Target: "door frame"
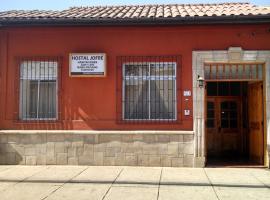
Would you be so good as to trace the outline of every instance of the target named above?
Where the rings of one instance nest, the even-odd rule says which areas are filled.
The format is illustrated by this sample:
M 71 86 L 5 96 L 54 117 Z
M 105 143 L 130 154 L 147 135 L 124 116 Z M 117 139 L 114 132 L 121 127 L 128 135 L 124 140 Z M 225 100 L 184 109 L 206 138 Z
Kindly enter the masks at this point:
M 263 166 L 268 167 L 267 158 L 267 126 L 266 119 L 267 121 L 266 110 L 266 92 L 265 88 L 266 86 L 265 75 L 266 77 L 265 70 L 265 64 L 262 65 L 263 73 L 263 80 L 259 80 L 258 82 L 262 82 L 263 88 L 263 111 L 263 145 L 264 143 L 263 150 Z M 207 90 L 206 86 L 208 82 L 232 82 L 236 81 L 241 82 L 251 82 L 249 81 L 244 81 L 239 79 L 239 80 L 218 80 L 213 81 L 209 80 L 205 81 L 204 90 L 204 118 L 206 121 L 207 117 L 207 106 Z M 208 143 L 207 132 L 207 128 L 205 124 L 204 129 L 205 136 L 204 139 L 204 145 L 205 147 L 204 151 L 205 159 L 205 165 L 207 162 L 207 157 L 208 159 L 207 152 Z
M 205 78 L 204 73 L 204 69 L 205 63 L 213 62 L 234 63 L 260 63 L 264 64 L 264 80 L 263 84 L 264 88 L 264 103 L 265 111 L 270 110 L 270 54 L 270 49 L 266 50 L 257 50 L 259 49 L 246 50 L 242 49 L 240 45 L 236 47 L 229 47 L 223 50 L 192 50 L 192 72 L 193 102 L 193 120 L 194 142 L 194 167 L 204 167 L 206 162 L 205 161 L 206 158 L 205 153 L 206 152 L 205 145 L 205 118 L 204 114 L 205 90 L 201 86 L 198 81 L 198 77 Z M 264 145 L 265 158 L 264 165 L 270 167 L 270 129 L 265 127 L 270 127 L 270 112 L 264 112 L 264 136 L 265 140 Z

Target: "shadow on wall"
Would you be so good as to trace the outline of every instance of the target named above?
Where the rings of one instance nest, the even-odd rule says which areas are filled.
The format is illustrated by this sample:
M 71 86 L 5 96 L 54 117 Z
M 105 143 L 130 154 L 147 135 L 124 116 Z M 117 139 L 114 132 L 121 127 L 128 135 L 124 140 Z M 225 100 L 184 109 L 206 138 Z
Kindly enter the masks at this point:
M 19 164 L 23 165 L 28 164 L 33 165 L 37 164 L 37 156 L 35 155 L 42 153 L 46 156 L 46 151 L 44 150 L 46 145 L 46 134 L 42 135 L 43 134 L 24 134 L 10 133 L 8 134 L 0 134 L 0 164 L 5 164 L 12 165 Z
M 22 121 L 15 119 L 13 120 L 18 120 L 10 126 L 12 129 L 29 130 L 120 130 L 131 130 L 129 129 L 138 130 L 156 130 L 158 125 L 158 130 L 173 130 L 171 123 L 143 123 L 133 122 L 120 122 L 122 124 L 119 124 L 119 119 L 117 117 L 117 110 L 116 106 L 117 102 L 112 102 L 108 103 L 108 99 L 103 90 L 97 91 L 102 94 L 96 95 L 105 97 L 99 101 L 94 95 L 93 97 L 82 96 L 82 91 L 88 91 L 90 87 L 94 87 L 95 84 L 80 83 L 80 81 L 84 81 L 84 79 L 74 81 L 74 83 L 79 84 L 81 89 L 78 91 L 73 91 L 65 97 L 61 96 L 59 104 L 58 113 L 59 120 L 53 121 L 44 120 L 30 121 Z M 160 101 L 162 105 L 161 108 L 167 108 L 164 101 L 159 95 L 157 100 Z M 157 112 L 165 112 L 165 110 L 157 110 Z M 158 90 L 155 85 L 153 90 Z M 176 126 L 181 126 L 180 123 Z M 90 99 L 96 99 L 94 101 Z M 189 122 L 192 123 L 192 120 Z M 177 128 L 179 131 L 179 127 Z
M 89 117 L 86 112 L 83 111 L 88 109 L 90 108 L 81 108 L 81 105 L 74 105 L 71 98 L 66 98 L 65 100 L 65 104 L 63 104 L 63 98 L 60 103 L 59 101 L 58 116 L 58 120 L 48 120 L 26 121 L 22 121 L 18 120 L 16 124 L 16 128 L 22 130 L 74 130 L 87 129 L 94 130 L 98 127 L 93 126 L 93 122 L 99 122 L 99 119 L 95 117 Z M 116 121 L 113 118 L 112 121 Z M 101 124 L 104 121 L 100 121 Z M 78 124 L 75 127 L 74 124 Z
M 0 135 L 0 164 L 5 165 L 9 165 L 24 164 L 23 158 L 22 155 L 23 152 L 21 152 L 24 148 L 15 141 L 14 140 L 8 141 L 8 135 Z M 12 139 L 12 136 L 10 136 L 10 139 Z

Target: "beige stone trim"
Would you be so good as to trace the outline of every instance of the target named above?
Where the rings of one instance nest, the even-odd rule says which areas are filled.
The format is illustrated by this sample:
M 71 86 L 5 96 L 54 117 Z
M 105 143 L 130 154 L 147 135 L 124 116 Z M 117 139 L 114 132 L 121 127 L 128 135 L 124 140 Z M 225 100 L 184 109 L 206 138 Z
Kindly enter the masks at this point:
M 192 54 L 193 87 L 193 115 L 194 117 L 193 128 L 195 136 L 194 141 L 195 149 L 194 147 L 195 152 L 194 153 L 195 157 L 205 157 L 205 151 L 206 153 L 205 144 L 205 121 L 204 98 L 204 89 L 198 87 L 197 79 L 198 75 L 204 78 L 204 62 L 233 62 L 236 60 L 242 62 L 261 62 L 265 63 L 265 84 L 266 106 L 266 110 L 269 111 L 270 109 L 270 50 L 258 50 L 246 51 L 241 49 L 241 47 L 237 47 L 235 48 L 229 48 L 227 52 L 227 50 L 207 51 L 193 51 Z M 266 128 L 268 152 L 270 152 L 270 112 L 266 112 Z
M 33 135 L 28 131 L 17 131 L 21 133 L 14 131 L 2 131 L 3 134 L 0 134 L 0 145 L 1 149 L 0 160 L 0 164 L 42 165 L 108 165 L 112 166 L 116 165 L 129 166 L 152 166 L 175 167 L 193 167 L 194 161 L 194 134 L 168 134 L 168 132 L 164 134 L 111 134 L 72 134 L 77 131 L 68 131 L 68 134 L 58 131 L 32 131 Z M 201 162 L 198 158 L 196 161 L 197 167 Z M 94 131 L 78 131 L 88 133 Z

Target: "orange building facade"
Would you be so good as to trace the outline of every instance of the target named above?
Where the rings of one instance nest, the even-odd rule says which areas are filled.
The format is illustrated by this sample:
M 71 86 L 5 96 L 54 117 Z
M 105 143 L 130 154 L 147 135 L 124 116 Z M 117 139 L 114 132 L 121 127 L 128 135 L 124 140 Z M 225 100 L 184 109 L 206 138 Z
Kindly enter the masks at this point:
M 192 109 L 192 95 L 186 103 L 183 90 L 192 90 L 192 50 L 222 50 L 227 49 L 231 46 L 240 46 L 246 50 L 256 49 L 265 51 L 270 45 L 268 30 L 269 26 L 265 25 L 234 25 L 163 27 L 86 27 L 80 28 L 76 27 L 62 28 L 11 28 L 1 29 L 1 72 L 2 76 L 1 121 L 1 129 L 34 129 L 97 130 L 192 130 L 193 122 L 192 113 L 189 117 L 184 115 L 184 109 Z M 159 123 L 117 123 L 117 92 L 117 57 L 122 56 L 166 56 L 175 55 L 181 56 L 178 68 L 180 72 L 178 78 L 179 84 L 177 104 L 181 107 L 179 114 L 180 123 L 175 124 L 157 122 Z M 18 69 L 19 60 L 23 58 L 34 58 L 37 57 L 59 58 L 60 79 L 58 120 L 54 121 L 19 121 L 18 100 L 18 92 L 19 78 L 15 76 Z M 69 53 L 97 53 L 107 53 L 107 77 L 100 78 L 86 77 L 69 77 Z
M 236 23 L 164 25 L 126 25 L 102 26 L 98 25 L 84 26 L 21 25 L 4 26 L 0 28 L 0 123 L 2 143 L 10 147 L 0 152 L 2 164 L 70 164 L 115 165 L 170 166 L 205 166 L 208 155 L 213 155 L 214 160 L 224 153 L 226 161 L 236 150 L 241 158 L 252 158 L 254 163 L 268 166 L 269 130 L 268 122 L 270 115 L 267 111 L 269 100 L 269 73 L 270 26 L 269 22 L 253 23 Z M 132 99 L 131 105 L 136 97 L 127 97 L 123 93 L 131 95 L 130 91 L 123 88 L 123 66 L 128 62 L 143 63 L 175 63 L 174 77 L 164 77 L 176 84 L 172 88 L 173 107 L 168 121 L 153 117 L 143 107 L 149 101 L 157 97 L 150 96 L 143 100 L 138 112 L 148 116 L 150 120 L 138 119 L 132 120 L 133 113 L 126 117 L 127 104 L 123 102 L 128 98 Z M 27 77 L 23 75 L 22 62 L 57 61 L 56 89 L 56 100 L 49 101 L 54 104 L 55 119 L 43 118 L 27 119 L 23 117 L 21 108 L 23 104 L 22 90 L 23 92 L 22 80 Z M 70 76 L 70 53 L 102 53 L 106 55 L 106 77 L 82 77 Z M 251 132 L 250 125 L 258 123 L 249 120 L 253 114 L 249 113 L 249 102 L 257 102 L 257 100 L 250 100 L 245 104 L 244 98 L 248 98 L 249 85 L 254 82 L 263 84 L 262 101 L 264 106 L 256 113 L 262 113 L 262 125 L 255 130 L 261 129 L 263 136 L 250 136 Z M 208 77 L 205 66 L 210 63 L 210 73 L 225 73 L 227 64 L 237 66 L 233 72 L 234 66 L 230 67 L 231 77 L 223 79 L 217 75 Z M 234 77 L 234 73 L 242 73 L 247 71 L 246 65 L 257 66 L 256 79 L 252 74 L 247 78 Z M 212 114 L 211 102 L 222 102 L 221 97 L 231 106 L 222 111 L 223 103 L 214 103 L 219 108 Z M 170 95 L 163 84 L 163 89 L 158 85 L 159 94 L 164 94 L 162 98 L 168 100 L 164 95 Z M 210 95 L 214 88 L 222 82 L 216 94 Z M 32 98 L 34 85 L 26 98 Z M 50 94 L 46 93 L 42 98 L 45 103 Z M 222 140 L 223 148 L 214 147 Z M 222 138 L 214 134 L 218 132 L 225 134 Z M 231 92 L 219 95 L 223 89 Z M 149 84 L 157 76 L 149 77 Z M 219 65 L 224 66 L 222 72 L 218 70 Z M 240 94 L 234 94 L 235 90 L 241 90 Z M 29 153 L 29 147 L 36 149 Z M 158 113 L 163 112 L 158 104 L 159 108 Z M 148 95 L 147 91 L 139 93 Z M 125 62 L 125 58 L 133 61 Z M 235 86 L 228 82 L 236 82 Z M 236 139 L 235 132 L 240 136 Z M 232 105 L 238 105 L 237 110 Z M 12 146 L 12 140 L 17 144 Z M 130 88 L 135 84 L 129 83 Z M 240 143 L 241 149 L 236 148 Z M 202 83 L 198 80 L 202 76 Z M 161 103 L 160 99 L 154 101 Z M 18 149 L 23 146 L 23 150 Z

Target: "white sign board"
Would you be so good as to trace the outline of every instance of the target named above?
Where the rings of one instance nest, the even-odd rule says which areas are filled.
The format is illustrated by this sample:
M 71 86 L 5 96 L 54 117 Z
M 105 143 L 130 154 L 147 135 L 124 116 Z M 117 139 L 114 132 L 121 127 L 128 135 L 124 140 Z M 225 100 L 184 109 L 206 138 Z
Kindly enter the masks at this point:
M 106 76 L 106 54 L 102 53 L 71 53 L 70 56 L 70 76 Z

